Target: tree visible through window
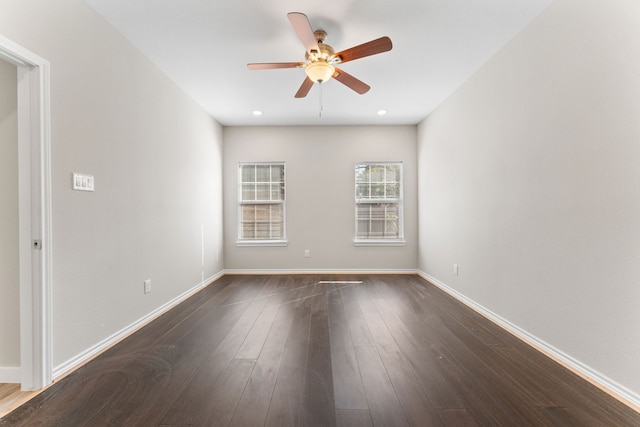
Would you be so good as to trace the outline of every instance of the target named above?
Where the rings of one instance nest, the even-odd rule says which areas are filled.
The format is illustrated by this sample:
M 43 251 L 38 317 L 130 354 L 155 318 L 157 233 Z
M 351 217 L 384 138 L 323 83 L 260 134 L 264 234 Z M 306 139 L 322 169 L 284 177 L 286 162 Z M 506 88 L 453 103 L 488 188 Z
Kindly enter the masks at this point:
M 240 163 L 239 168 L 239 241 L 285 241 L 285 163 Z
M 358 163 L 355 167 L 356 230 L 356 240 L 403 240 L 402 213 L 402 162 L 393 163 Z

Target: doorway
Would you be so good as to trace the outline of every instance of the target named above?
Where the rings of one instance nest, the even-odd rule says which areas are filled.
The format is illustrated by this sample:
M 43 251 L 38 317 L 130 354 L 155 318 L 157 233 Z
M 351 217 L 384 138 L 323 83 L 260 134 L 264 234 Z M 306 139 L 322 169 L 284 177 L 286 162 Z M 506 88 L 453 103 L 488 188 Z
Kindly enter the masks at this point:
M 16 66 L 17 91 L 18 232 L 19 306 L 20 380 L 21 390 L 37 390 L 52 382 L 51 331 L 51 196 L 49 74 L 49 62 L 43 59 L 5 37 L 0 36 L 0 59 Z
M 19 283 L 19 266 L 18 172 L 17 78 L 17 66 L 0 59 L 0 237 L 0 382 L 20 383 L 20 368 Z

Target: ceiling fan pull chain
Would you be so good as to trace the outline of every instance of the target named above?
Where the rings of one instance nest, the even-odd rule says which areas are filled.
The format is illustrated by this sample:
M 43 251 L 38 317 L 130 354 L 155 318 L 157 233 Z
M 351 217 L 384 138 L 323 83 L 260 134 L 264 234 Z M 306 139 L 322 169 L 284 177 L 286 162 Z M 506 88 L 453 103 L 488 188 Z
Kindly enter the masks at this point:
M 322 82 L 319 82 L 319 118 L 322 118 L 323 104 L 323 87 Z

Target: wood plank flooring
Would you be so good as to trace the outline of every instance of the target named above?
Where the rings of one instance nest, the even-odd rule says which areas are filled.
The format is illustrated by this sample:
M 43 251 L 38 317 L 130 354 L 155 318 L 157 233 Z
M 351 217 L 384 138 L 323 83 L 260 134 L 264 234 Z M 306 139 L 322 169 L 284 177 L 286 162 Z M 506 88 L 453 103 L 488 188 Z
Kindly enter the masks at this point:
M 23 426 L 493 426 L 640 426 L 640 415 L 475 313 L 419 277 L 410 275 L 286 275 L 278 276 L 225 276 L 1 419 L 0 425 Z
M 0 418 L 22 404 L 27 401 L 33 396 L 37 394 L 37 392 L 29 391 L 20 391 L 20 384 L 10 383 L 0 383 Z

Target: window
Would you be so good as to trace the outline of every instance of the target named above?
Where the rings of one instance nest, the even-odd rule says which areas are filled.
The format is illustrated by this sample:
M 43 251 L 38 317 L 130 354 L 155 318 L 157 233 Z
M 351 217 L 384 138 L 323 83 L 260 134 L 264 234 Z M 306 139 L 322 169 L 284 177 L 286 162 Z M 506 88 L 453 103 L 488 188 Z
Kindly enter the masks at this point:
M 286 244 L 285 227 L 285 163 L 239 163 L 238 179 L 239 185 L 238 193 L 239 201 L 239 219 L 238 244 L 254 245 L 267 244 Z
M 354 243 L 365 245 L 387 245 L 404 244 L 402 214 L 403 207 L 402 200 L 402 162 L 389 162 L 387 163 L 358 163 L 355 167 L 356 230 Z

